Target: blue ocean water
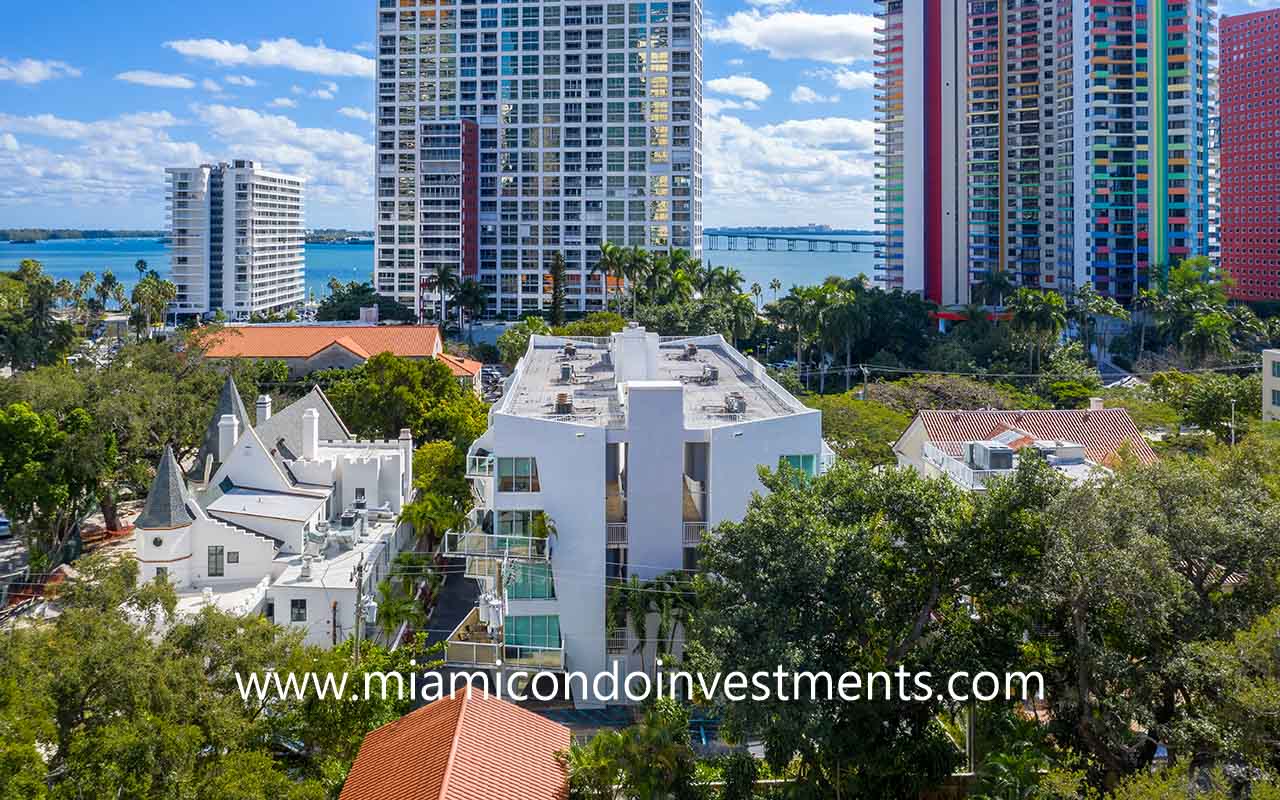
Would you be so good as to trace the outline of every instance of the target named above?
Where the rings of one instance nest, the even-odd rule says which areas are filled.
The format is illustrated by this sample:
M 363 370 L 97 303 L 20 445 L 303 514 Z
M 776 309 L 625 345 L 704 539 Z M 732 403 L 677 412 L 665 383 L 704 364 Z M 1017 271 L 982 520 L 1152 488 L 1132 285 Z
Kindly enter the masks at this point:
M 66 278 L 74 283 L 86 270 L 101 274 L 109 268 L 129 288 L 138 279 L 134 264 L 141 259 L 162 275 L 168 274 L 169 258 L 167 247 L 156 239 L 82 239 L 49 241 L 32 244 L 0 243 L 0 271 L 14 271 L 21 261 L 28 258 L 38 260 L 55 280 Z M 789 286 L 820 283 L 828 275 L 852 277 L 862 274 L 871 276 L 874 264 L 871 253 L 800 253 L 757 251 L 705 251 L 703 260 L 709 264 L 738 267 L 745 277 L 744 290 L 757 281 L 764 290 L 764 300 L 773 299 L 768 283 L 776 277 L 782 284 L 784 293 Z M 307 244 L 305 251 L 308 296 L 325 297 L 331 276 L 345 283 L 349 281 L 369 282 L 372 276 L 373 244 Z

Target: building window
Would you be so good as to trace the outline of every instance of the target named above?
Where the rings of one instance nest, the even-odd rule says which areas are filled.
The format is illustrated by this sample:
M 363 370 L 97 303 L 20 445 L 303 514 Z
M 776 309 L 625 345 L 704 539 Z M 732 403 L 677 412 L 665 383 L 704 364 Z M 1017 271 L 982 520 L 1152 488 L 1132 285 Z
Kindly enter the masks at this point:
M 515 572 L 515 580 L 510 589 L 509 598 L 517 600 L 536 600 L 555 599 L 555 591 L 551 565 L 547 563 L 526 563 L 514 562 L 512 568 Z
M 509 616 L 505 618 L 504 633 L 505 644 L 509 648 L 529 647 L 540 648 L 561 648 L 560 628 L 558 615 L 539 615 L 537 616 Z
M 223 546 L 210 546 L 208 549 L 208 569 L 207 573 L 208 577 L 221 577 L 225 575 L 225 551 Z
M 811 477 L 815 477 L 817 473 L 816 471 L 817 457 L 812 454 L 807 454 L 803 455 L 789 455 L 782 457 L 787 463 Z
M 231 564 L 239 564 L 239 551 L 231 551 L 226 554 L 226 563 Z
M 264 616 L 268 621 L 273 622 L 275 621 L 275 604 L 273 599 L 268 599 L 265 605 Z
M 498 490 L 504 492 L 539 492 L 540 488 L 535 458 L 518 457 L 516 458 L 498 458 Z
M 699 547 L 685 547 L 683 550 L 682 569 L 686 572 L 698 571 Z
M 1274 389 L 1271 392 L 1271 402 L 1272 406 L 1276 407 L 1280 407 L 1280 390 Z
M 306 599 L 291 599 L 290 604 L 290 618 L 291 622 L 307 622 L 307 603 Z
M 1280 359 L 1275 361 L 1271 362 L 1271 370 L 1272 376 L 1276 378 L 1280 378 Z

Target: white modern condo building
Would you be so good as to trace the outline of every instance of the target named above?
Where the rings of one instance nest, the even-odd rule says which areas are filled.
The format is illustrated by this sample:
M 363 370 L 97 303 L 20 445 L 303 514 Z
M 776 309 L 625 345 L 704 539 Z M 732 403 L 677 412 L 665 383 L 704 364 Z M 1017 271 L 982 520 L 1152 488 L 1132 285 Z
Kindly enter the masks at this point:
M 304 179 L 263 169 L 250 160 L 237 160 L 230 163 L 166 169 L 171 265 L 170 278 L 179 292 L 170 309 L 181 316 L 210 314 L 222 310 L 229 319 L 245 320 L 256 314 L 284 311 L 305 301 L 304 226 Z
M 422 312 L 432 308 L 433 279 L 443 264 L 461 279 L 474 278 L 488 290 L 487 315 L 514 316 L 546 308 L 550 301 L 549 267 L 553 253 L 562 253 L 567 264 L 567 308 L 586 311 L 603 308 L 606 294 L 602 276 L 591 274 L 602 241 L 664 252 L 678 247 L 700 256 L 702 184 L 701 141 L 702 63 L 702 1 L 581 3 L 450 0 L 378 0 L 376 290 Z
M 604 340 L 535 336 L 506 384 L 502 399 L 491 408 L 488 429 L 469 450 L 468 473 L 477 503 L 464 529 L 447 537 L 446 552 L 466 559 L 466 575 L 478 582 L 476 608 L 457 625 L 447 643 L 446 662 L 458 668 L 560 670 L 591 675 L 611 669 L 616 660 L 622 673 L 653 662 L 654 642 L 640 642 L 623 627 L 610 635 L 606 619 L 609 593 L 633 576 L 645 581 L 674 570 L 694 570 L 703 534 L 721 522 L 742 519 L 753 493 L 763 490 L 757 468 L 788 462 L 811 475 L 824 471 L 835 458 L 821 438 L 821 413 L 802 404 L 768 376 L 762 365 L 736 351 L 719 336 L 667 339 L 635 326 Z M 573 680 L 567 680 L 578 702 L 592 702 Z

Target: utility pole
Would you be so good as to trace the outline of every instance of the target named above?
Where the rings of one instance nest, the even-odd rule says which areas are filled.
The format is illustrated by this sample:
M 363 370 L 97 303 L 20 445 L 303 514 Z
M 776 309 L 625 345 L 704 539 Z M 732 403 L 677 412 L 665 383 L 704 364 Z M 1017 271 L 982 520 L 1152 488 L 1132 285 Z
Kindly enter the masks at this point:
M 863 376 L 864 384 L 862 395 L 864 401 L 869 400 L 869 370 L 864 363 L 860 368 Z
M 1231 437 L 1230 441 L 1233 448 L 1236 443 L 1236 399 L 1232 398 L 1230 402 L 1231 404 L 1231 424 L 1230 422 Z
M 354 613 L 354 642 L 353 651 L 354 663 L 358 666 L 360 658 L 360 648 L 363 625 L 364 606 L 363 588 L 365 565 L 365 558 L 362 552 L 353 576 L 355 581 L 356 595 Z

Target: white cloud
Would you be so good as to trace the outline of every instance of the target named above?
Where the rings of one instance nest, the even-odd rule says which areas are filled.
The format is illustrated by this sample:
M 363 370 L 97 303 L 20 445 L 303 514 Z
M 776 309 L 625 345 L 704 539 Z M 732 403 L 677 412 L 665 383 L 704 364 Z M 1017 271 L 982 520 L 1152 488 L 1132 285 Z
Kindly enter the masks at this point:
M 292 94 L 300 96 L 304 94 L 305 90 L 301 86 L 293 85 L 290 90 Z
M 875 76 L 873 72 L 864 70 L 852 70 L 845 67 L 832 70 L 819 70 L 816 74 L 832 81 L 840 88 L 846 90 L 863 90 L 875 88 Z
M 201 85 L 206 91 L 217 94 L 222 93 L 222 87 L 214 80 L 206 78 L 202 80 Z
M 337 83 L 330 81 L 322 83 L 319 89 L 314 90 L 310 93 L 310 97 L 325 100 L 333 100 L 340 88 Z
M 145 70 L 135 70 L 120 73 L 115 76 L 117 80 L 155 88 L 178 89 L 192 89 L 197 85 L 194 81 L 181 75 L 168 74 Z
M 353 46 L 353 49 L 358 52 L 366 53 L 370 53 L 375 50 L 375 46 L 373 42 L 365 41 L 367 42 L 360 42 Z
M 735 75 L 727 77 L 714 79 L 707 81 L 706 86 L 708 90 L 718 93 L 758 102 L 768 99 L 772 92 L 771 88 L 760 80 L 744 75 Z
M 727 61 L 728 65 L 733 66 L 743 66 L 745 62 L 743 58 L 732 58 Z
M 282 38 L 259 42 L 256 49 L 245 44 L 213 39 L 182 40 L 166 42 L 165 46 L 189 57 L 214 61 L 223 66 L 279 67 L 307 73 L 336 76 L 371 78 L 375 72 L 375 61 L 358 54 L 331 49 L 323 44 L 305 45 L 291 38 Z
M 338 114 L 351 118 L 371 123 L 375 120 L 373 113 L 367 110 L 354 107 L 345 107 L 338 109 Z
M 268 105 L 274 108 L 296 108 L 298 105 L 296 101 L 290 98 L 280 97 L 272 100 Z
M 734 12 L 721 24 L 711 26 L 706 36 L 710 41 L 737 44 L 752 50 L 766 51 L 774 59 L 804 59 L 843 64 L 872 59 L 878 22 L 873 15 L 852 13 L 834 14 L 816 14 L 800 11 L 783 11 L 767 14 L 754 10 Z
M 747 0 L 747 4 L 755 7 L 774 8 L 780 8 L 791 4 L 791 0 Z
M 258 82 L 254 79 L 248 76 L 240 75 L 228 75 L 223 79 L 227 84 L 244 87 L 252 87 L 256 86 Z
M 227 153 L 252 153 L 255 159 L 288 172 L 296 173 L 308 179 L 308 202 L 339 203 L 345 207 L 356 208 L 372 199 L 373 145 L 364 137 L 354 133 L 329 129 L 301 127 L 287 116 L 263 113 L 251 109 L 215 104 L 193 106 L 193 111 Z
M 805 85 L 798 85 L 790 94 L 790 102 L 807 104 L 814 103 L 831 103 L 838 102 L 840 98 L 837 94 L 828 96 L 820 94 L 813 89 Z
M 726 110 L 745 110 L 752 111 L 759 110 L 759 105 L 751 101 L 741 101 L 724 99 L 712 97 L 705 97 L 702 105 L 704 113 L 706 116 L 716 115 Z
M 874 156 L 874 121 L 833 118 L 788 121 L 770 125 L 753 126 L 734 116 L 708 113 L 704 120 L 707 201 L 713 215 L 743 219 L 776 222 L 784 209 L 788 220 L 799 222 L 816 219 L 843 220 L 852 225 L 867 225 L 873 217 Z
M 48 80 L 66 77 L 80 77 L 82 72 L 62 61 L 48 61 L 27 58 L 13 61 L 0 57 L 0 81 L 12 81 L 22 85 L 35 85 Z
M 174 140 L 169 132 L 183 124 L 167 111 L 124 114 L 115 118 L 87 121 L 63 118 L 48 114 L 22 116 L 0 113 L 0 171 L 7 179 L 0 182 L 0 207 L 28 204 L 56 206 L 119 206 L 124 196 L 160 211 L 163 202 L 164 168 L 184 164 L 200 164 L 214 159 L 196 143 Z M 25 135 L 20 149 L 15 134 Z

